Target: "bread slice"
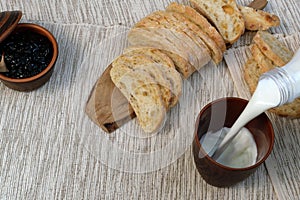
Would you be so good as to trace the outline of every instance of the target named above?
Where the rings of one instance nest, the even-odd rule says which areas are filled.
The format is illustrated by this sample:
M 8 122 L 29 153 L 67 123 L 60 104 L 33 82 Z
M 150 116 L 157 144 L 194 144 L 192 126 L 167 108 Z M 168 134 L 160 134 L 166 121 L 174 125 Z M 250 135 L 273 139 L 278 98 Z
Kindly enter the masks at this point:
M 164 13 L 167 16 L 172 20 L 174 20 L 175 25 L 183 30 L 191 30 L 187 32 L 192 39 L 201 47 L 204 48 L 208 48 L 210 55 L 215 63 L 217 64 L 221 62 L 223 58 L 223 53 L 222 51 L 214 40 L 208 36 L 205 32 L 194 23 L 189 20 L 181 14 L 176 12 L 170 12 Z
M 279 66 L 283 66 L 288 63 L 293 56 L 293 52 L 289 50 L 286 46 L 277 39 L 273 35 L 266 31 L 258 31 L 255 36 L 254 35 L 253 41 L 258 47 L 264 55 L 272 61 L 275 65 Z
M 253 57 L 260 67 L 260 72 L 261 74 L 266 72 L 274 68 L 275 67 L 274 63 L 263 54 L 260 50 L 256 44 L 252 44 L 250 48 L 251 52 L 251 53 Z
M 175 66 L 176 69 L 182 74 L 184 78 L 188 78 L 196 69 L 185 59 L 177 54 L 173 53 L 169 51 L 158 49 L 157 48 L 156 50 L 160 51 L 162 55 L 157 55 L 162 57 L 161 58 L 165 60 L 167 66 L 171 67 Z M 155 48 L 144 46 L 130 46 L 125 49 L 124 52 L 125 53 L 135 49 L 149 48 L 156 49 Z
M 175 68 L 175 66 L 173 60 L 168 56 L 160 50 L 155 48 L 149 47 L 142 47 L 144 46 L 138 47 L 132 47 L 132 46 L 124 49 L 123 53 L 126 54 L 132 54 L 130 53 L 137 54 L 142 54 L 149 57 L 151 59 L 155 62 L 158 63 L 162 63 L 167 66 L 171 68 Z
M 189 41 L 185 41 L 184 38 L 179 38 L 179 40 L 175 41 L 176 43 L 181 42 L 182 42 L 188 45 L 195 53 L 196 51 L 197 57 L 195 58 L 200 58 L 200 65 L 198 62 L 198 65 L 193 65 L 197 68 L 195 69 L 200 69 L 200 68 L 205 65 L 202 64 L 203 56 L 207 56 L 210 57 L 210 51 L 207 46 L 199 36 L 197 32 L 193 31 L 187 24 L 191 23 L 190 22 L 179 14 L 177 13 L 172 13 L 164 11 L 157 11 L 150 14 L 141 20 L 137 23 L 136 23 L 134 27 L 139 28 L 149 28 L 149 27 L 153 28 L 168 29 L 180 34 L 180 35 L 184 36 L 184 35 L 191 39 L 191 42 L 187 43 Z M 179 18 L 180 20 L 177 19 Z M 200 57 L 198 56 L 201 55 Z
M 175 68 L 173 61 L 164 53 L 160 50 L 149 47 L 129 47 L 124 50 L 124 53 L 130 53 L 128 52 L 137 53 L 142 52 L 143 54 L 148 56 L 156 63 L 155 68 L 159 69 L 163 75 L 163 79 L 167 80 L 170 84 L 170 88 L 166 88 L 164 89 L 169 89 L 171 93 L 171 99 L 169 100 L 169 104 L 167 108 L 170 108 L 176 105 L 181 95 L 182 91 L 182 79 L 179 73 Z
M 201 53 L 203 49 L 201 50 L 189 37 L 182 33 L 172 30 L 165 28 L 151 28 L 146 27 L 142 28 L 134 28 L 129 32 L 128 37 L 129 44 L 132 46 L 148 46 L 162 50 L 175 62 L 176 68 L 185 78 L 189 77 L 195 70 L 196 66 L 203 66 L 210 61 L 210 55 L 206 52 Z
M 118 71 L 119 65 L 113 67 L 110 74 L 113 81 L 130 103 L 137 117 L 139 123 L 142 128 L 146 133 L 150 133 L 158 131 L 164 123 L 166 114 L 166 110 L 163 102 L 162 97 L 161 91 L 159 86 L 151 76 L 146 72 L 142 70 L 137 69 L 135 70 L 131 69 L 125 74 L 117 81 L 116 81 L 115 77 L 119 75 L 114 73 Z
M 221 50 L 223 53 L 226 49 L 226 46 L 224 41 L 222 37 L 215 27 L 210 24 L 207 19 L 198 12 L 193 8 L 187 5 L 180 4 L 175 2 L 171 2 L 166 9 L 166 11 L 172 12 L 176 12 L 181 14 L 195 24 L 213 40 L 215 41 L 218 46 Z
M 243 17 L 241 13 L 236 4 L 235 0 L 190 0 L 191 5 L 204 16 L 215 25 L 218 30 L 222 36 L 226 43 L 232 44 L 239 39 L 240 36 L 244 33 L 245 29 L 245 25 Z
M 162 63 L 162 65 L 166 67 L 164 60 L 163 60 L 158 57 L 153 53 L 151 53 L 152 49 L 143 49 L 139 49 L 133 50 L 121 55 L 112 62 L 113 69 L 112 67 L 110 74 L 115 76 L 111 77 L 114 83 L 116 82 L 120 82 L 124 74 L 128 73 L 132 70 L 137 70 L 137 68 L 141 68 L 150 75 L 159 86 L 162 94 L 162 99 L 167 110 L 170 106 L 173 98 L 172 95 L 171 82 L 166 79 L 163 71 L 158 68 L 159 67 L 143 68 L 147 65 L 151 65 L 155 63 L 155 61 L 146 55 L 147 53 L 153 57 L 156 57 L 158 63 Z
M 178 40 L 175 33 L 174 35 L 172 31 L 167 29 L 147 28 L 132 28 L 128 34 L 128 41 L 131 47 L 141 47 L 141 46 L 157 48 L 170 57 L 173 61 L 175 65 L 177 70 L 186 78 L 190 76 L 197 69 L 193 66 L 196 62 L 196 59 L 194 59 L 195 54 L 187 49 L 186 50 L 186 46 L 180 47 L 179 43 L 173 42 L 174 40 Z M 185 37 L 187 36 L 182 36 Z
M 271 27 L 279 26 L 280 25 L 280 21 L 279 17 L 270 13 L 260 10 L 256 10 L 250 7 L 244 6 L 238 6 L 243 16 L 245 23 L 245 28 L 248 30 L 254 31 L 261 30 L 266 30 L 270 28 Z

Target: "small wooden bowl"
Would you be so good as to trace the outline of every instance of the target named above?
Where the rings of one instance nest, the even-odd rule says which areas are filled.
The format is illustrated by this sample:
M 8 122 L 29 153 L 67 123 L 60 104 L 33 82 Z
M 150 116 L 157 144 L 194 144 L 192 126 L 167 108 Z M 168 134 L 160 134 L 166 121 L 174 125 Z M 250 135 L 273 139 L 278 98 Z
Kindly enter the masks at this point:
M 201 137 L 206 133 L 210 131 L 214 132 L 224 127 L 231 127 L 236 120 L 247 105 L 248 101 L 243 99 L 232 97 L 227 98 L 223 98 L 210 103 L 203 108 L 198 116 L 196 124 L 195 135 L 193 143 L 193 154 L 196 167 L 201 176 L 208 184 L 219 187 L 226 187 L 237 183 L 245 179 L 257 169 L 268 157 L 272 150 L 274 142 L 274 131 L 271 122 L 265 113 L 258 116 L 244 126 L 250 131 L 254 138 L 258 151 L 257 160 L 255 164 L 251 166 L 243 168 L 234 168 L 222 165 L 211 158 L 201 146 L 200 141 Z
M 46 68 L 44 70 L 37 74 L 31 77 L 19 79 L 15 78 L 11 78 L 4 75 L 4 74 L 0 73 L 0 79 L 3 83 L 3 84 L 12 89 L 20 91 L 31 91 L 40 87 L 46 83 L 50 78 L 53 72 L 54 67 L 58 56 L 58 45 L 55 38 L 54 37 L 49 31 L 39 25 L 27 23 L 21 23 L 16 26 L 16 27 L 11 34 L 13 34 L 17 32 L 26 30 L 27 31 L 31 31 L 38 34 L 45 36 L 49 40 L 52 45 L 52 58 L 50 62 Z

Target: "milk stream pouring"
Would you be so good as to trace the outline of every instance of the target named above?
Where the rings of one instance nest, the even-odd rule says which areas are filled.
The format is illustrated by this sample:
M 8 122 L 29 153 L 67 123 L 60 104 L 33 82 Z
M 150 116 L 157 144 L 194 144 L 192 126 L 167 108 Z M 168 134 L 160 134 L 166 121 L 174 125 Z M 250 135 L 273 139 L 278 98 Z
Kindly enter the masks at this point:
M 246 107 L 242 113 L 221 142 L 217 150 L 213 153 L 216 158 L 220 156 L 220 155 L 229 144 L 231 140 L 235 137 L 241 128 L 254 118 L 269 109 L 291 102 L 296 98 L 300 96 L 300 49 L 298 49 L 291 61 L 284 66 L 279 68 L 279 67 L 265 73 L 261 76 L 257 87 L 252 97 Z

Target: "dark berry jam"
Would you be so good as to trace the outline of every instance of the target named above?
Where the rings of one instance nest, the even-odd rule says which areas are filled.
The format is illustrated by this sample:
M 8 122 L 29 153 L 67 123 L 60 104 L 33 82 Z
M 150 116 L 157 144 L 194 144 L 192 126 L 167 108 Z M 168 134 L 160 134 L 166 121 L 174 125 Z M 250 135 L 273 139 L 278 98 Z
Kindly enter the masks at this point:
M 50 62 L 52 58 L 53 50 L 51 43 L 46 37 L 37 33 L 28 30 L 24 30 L 12 34 L 0 44 L 0 54 L 4 51 L 4 60 L 9 71 L 1 74 L 11 78 L 15 78 L 19 79 L 31 77 L 36 75 L 42 71 L 47 67 Z

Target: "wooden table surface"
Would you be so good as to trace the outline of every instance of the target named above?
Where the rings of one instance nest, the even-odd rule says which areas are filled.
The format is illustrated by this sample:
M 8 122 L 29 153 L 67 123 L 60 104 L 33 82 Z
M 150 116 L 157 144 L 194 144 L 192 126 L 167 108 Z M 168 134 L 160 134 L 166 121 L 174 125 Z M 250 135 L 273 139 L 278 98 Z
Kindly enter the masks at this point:
M 47 84 L 38 90 L 27 93 L 12 91 L 0 83 L 0 199 L 184 199 L 300 199 L 300 150 L 299 146 L 300 136 L 299 120 L 293 120 L 291 128 L 286 130 L 289 134 L 280 134 L 280 128 L 290 123 L 289 119 L 280 119 L 281 125 L 277 126 L 274 150 L 267 162 L 246 180 L 228 188 L 219 188 L 208 185 L 197 172 L 193 162 L 190 147 L 177 159 L 166 166 L 146 173 L 133 173 L 113 168 L 102 162 L 82 144 L 78 127 L 81 122 L 77 115 L 83 114 L 78 102 L 82 97 L 81 76 L 85 77 L 84 70 L 98 63 L 100 67 L 110 59 L 103 55 L 114 55 L 120 51 L 112 48 L 107 51 L 103 47 L 111 41 L 111 37 L 128 28 L 144 16 L 156 10 L 165 8 L 172 0 L 159 0 L 155 1 L 137 0 L 67 0 L 63 1 L 53 0 L 42 1 L 38 0 L 0 0 L 0 11 L 13 10 L 19 10 L 23 12 L 22 22 L 30 22 L 39 24 L 50 30 L 57 39 L 59 46 L 59 56 L 53 76 Z M 205 66 L 200 74 L 196 73 L 188 79 L 192 86 L 201 107 L 212 100 L 227 96 L 243 96 L 232 68 L 227 66 L 229 60 L 248 44 L 253 33 L 247 33 L 226 55 L 224 60 L 217 68 L 213 66 Z M 265 10 L 277 14 L 281 20 L 281 25 L 269 31 L 282 37 L 294 37 L 297 44 L 300 27 L 300 17 L 299 13 L 300 1 L 296 0 L 283 1 L 279 0 L 270 0 Z M 247 5 L 251 0 L 238 0 L 240 4 Z M 110 149 L 101 149 L 109 155 Z M 275 122 L 277 118 L 271 115 L 271 119 Z M 188 1 L 177 1 L 184 3 Z

